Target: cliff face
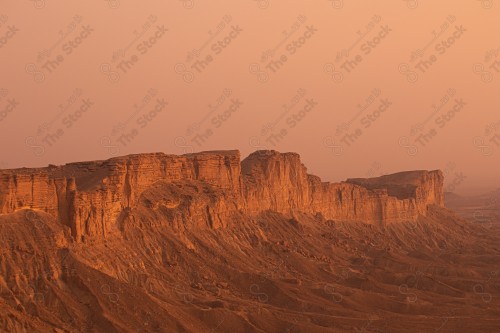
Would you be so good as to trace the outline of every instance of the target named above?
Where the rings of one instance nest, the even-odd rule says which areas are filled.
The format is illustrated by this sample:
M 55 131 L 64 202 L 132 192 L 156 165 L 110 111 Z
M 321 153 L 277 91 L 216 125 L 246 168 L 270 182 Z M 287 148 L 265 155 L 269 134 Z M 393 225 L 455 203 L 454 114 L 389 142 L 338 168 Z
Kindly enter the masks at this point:
M 374 222 L 384 222 L 388 223 L 415 219 L 419 215 L 426 215 L 428 205 L 444 206 L 443 186 L 444 178 L 441 171 L 417 171 L 405 172 L 376 178 L 364 179 L 351 179 L 341 183 L 332 183 L 322 182 L 319 177 L 307 174 L 305 166 L 300 162 L 300 155 L 293 153 L 282 154 L 272 151 L 260 151 L 251 155 L 242 161 L 243 196 L 246 202 L 246 207 L 250 213 L 257 213 L 263 210 L 268 209 L 284 213 L 299 211 L 316 214 L 321 213 L 326 219 L 351 220 Z
M 257 151 L 241 162 L 239 151 L 216 151 L 185 155 L 145 154 L 114 158 L 106 161 L 74 163 L 63 166 L 33 169 L 0 170 L 0 214 L 7 214 L 26 208 L 45 211 L 57 218 L 59 222 L 71 228 L 72 234 L 78 241 L 88 238 L 103 237 L 120 229 L 124 221 L 132 222 L 130 212 L 140 208 L 151 215 L 152 222 L 160 216 L 165 217 L 175 229 L 206 226 L 213 228 L 226 227 L 228 218 L 235 214 L 255 215 L 268 209 L 288 215 L 298 212 L 322 215 L 325 219 L 366 221 L 372 223 L 388 223 L 415 219 L 420 215 L 425 215 L 429 205 L 443 206 L 443 174 L 439 171 L 415 171 L 369 179 L 353 179 L 340 183 L 325 183 L 315 176 L 309 175 L 298 154 L 269 151 Z

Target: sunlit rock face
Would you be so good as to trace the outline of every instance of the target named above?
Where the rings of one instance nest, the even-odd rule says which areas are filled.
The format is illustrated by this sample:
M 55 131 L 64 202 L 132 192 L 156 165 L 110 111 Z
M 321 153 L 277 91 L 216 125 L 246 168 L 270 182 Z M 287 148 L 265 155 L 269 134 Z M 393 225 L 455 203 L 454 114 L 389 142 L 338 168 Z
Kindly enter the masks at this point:
M 229 220 L 239 214 L 254 215 L 270 210 L 291 216 L 296 213 L 319 214 L 326 219 L 384 224 L 413 220 L 421 215 L 426 216 L 429 205 L 443 206 L 443 174 L 439 171 L 413 171 L 366 179 L 352 179 L 339 183 L 322 182 L 321 178 L 308 174 L 297 153 L 281 153 L 274 151 L 257 151 L 241 161 L 239 151 L 213 151 L 177 156 L 160 153 L 132 155 L 114 158 L 104 161 L 85 162 L 35 169 L 0 170 L 0 214 L 8 214 L 23 209 L 32 209 L 46 212 L 71 229 L 71 235 L 78 241 L 109 237 L 118 231 L 132 209 L 151 209 L 151 214 L 159 214 L 177 229 L 197 227 L 226 228 Z

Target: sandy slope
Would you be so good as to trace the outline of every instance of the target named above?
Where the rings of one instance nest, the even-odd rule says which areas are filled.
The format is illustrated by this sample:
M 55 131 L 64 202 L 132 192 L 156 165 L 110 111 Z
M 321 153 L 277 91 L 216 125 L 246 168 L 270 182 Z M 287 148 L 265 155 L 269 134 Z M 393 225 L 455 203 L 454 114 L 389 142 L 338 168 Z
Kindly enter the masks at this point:
M 412 223 L 390 225 L 384 228 L 362 223 L 345 223 L 304 215 L 290 219 L 270 211 L 253 220 L 244 216 L 236 217 L 226 229 L 175 231 L 163 218 L 144 206 L 137 206 L 123 219 L 119 231 L 109 240 L 97 243 L 76 244 L 71 241 L 68 230 L 63 230 L 47 213 L 24 210 L 0 217 L 1 270 L 0 283 L 0 328 L 7 332 L 467 332 L 500 332 L 500 244 L 498 240 L 498 225 L 483 226 L 462 220 L 450 211 L 435 208 L 428 218 Z

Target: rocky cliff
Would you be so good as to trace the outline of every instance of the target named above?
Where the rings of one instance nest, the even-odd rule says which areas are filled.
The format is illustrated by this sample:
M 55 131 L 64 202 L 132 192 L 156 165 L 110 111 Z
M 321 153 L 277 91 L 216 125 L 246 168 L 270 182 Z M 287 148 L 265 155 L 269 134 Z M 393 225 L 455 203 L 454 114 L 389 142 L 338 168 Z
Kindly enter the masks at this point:
M 153 221 L 156 213 L 166 217 L 175 229 L 206 226 L 212 228 L 225 227 L 231 217 L 239 214 L 256 215 L 264 211 L 271 210 L 290 216 L 298 212 L 319 215 L 325 219 L 387 223 L 416 219 L 420 215 L 426 215 L 429 205 L 443 206 L 443 174 L 439 171 L 415 171 L 368 179 L 351 179 L 341 183 L 322 182 L 318 176 L 309 175 L 298 154 L 272 151 L 257 151 L 241 161 L 239 151 L 214 151 L 179 156 L 160 153 L 133 155 L 102 161 L 76 163 L 37 169 L 0 170 L 0 214 L 8 214 L 23 209 L 43 210 L 55 217 L 60 223 L 69 227 L 74 238 L 78 241 L 95 238 L 104 238 L 123 227 L 124 221 L 134 223 L 130 213 L 135 209 L 147 209 Z
M 443 206 L 443 188 L 444 178 L 441 171 L 418 171 L 404 172 L 377 178 L 363 179 L 351 179 L 341 183 L 334 183 L 322 182 L 319 177 L 308 174 L 305 166 L 301 163 L 299 154 L 293 153 L 278 153 L 274 151 L 259 151 L 242 160 L 242 174 L 243 196 L 248 212 L 253 213 L 268 209 L 284 213 L 291 213 L 299 211 L 315 214 L 320 213 L 327 219 L 390 223 L 398 221 L 413 220 L 419 215 L 426 215 L 428 206 L 432 205 Z

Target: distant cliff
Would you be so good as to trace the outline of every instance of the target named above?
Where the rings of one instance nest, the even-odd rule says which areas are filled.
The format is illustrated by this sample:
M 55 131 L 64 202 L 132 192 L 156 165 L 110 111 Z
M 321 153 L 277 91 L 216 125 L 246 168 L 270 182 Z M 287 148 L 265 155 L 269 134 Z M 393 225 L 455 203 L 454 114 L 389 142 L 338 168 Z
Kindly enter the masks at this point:
M 320 178 L 308 174 L 297 153 L 281 153 L 274 151 L 257 151 L 241 161 L 239 151 L 214 151 L 179 156 L 160 153 L 132 155 L 114 158 L 105 161 L 85 162 L 35 169 L 0 170 L 0 214 L 7 214 L 23 209 L 32 209 L 44 211 L 54 216 L 60 223 L 69 227 L 74 238 L 79 242 L 88 238 L 102 238 L 119 229 L 119 223 L 129 217 L 129 213 L 135 209 L 144 209 L 164 217 L 177 229 L 198 225 L 214 228 L 225 227 L 230 216 L 239 214 L 256 215 L 269 209 L 290 216 L 297 212 L 321 215 L 324 219 L 355 221 L 365 221 L 369 223 L 394 223 L 415 219 L 420 215 L 426 215 L 428 205 L 444 206 L 443 176 L 441 171 L 414 171 L 367 179 L 352 179 L 339 183 L 322 182 Z

